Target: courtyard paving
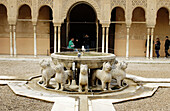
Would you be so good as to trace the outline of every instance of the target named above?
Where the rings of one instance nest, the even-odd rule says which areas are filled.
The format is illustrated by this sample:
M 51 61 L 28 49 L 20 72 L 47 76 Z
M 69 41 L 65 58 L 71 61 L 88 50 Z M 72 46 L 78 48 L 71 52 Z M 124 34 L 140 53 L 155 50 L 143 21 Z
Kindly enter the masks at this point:
M 40 73 L 39 60 L 43 58 L 43 57 L 36 58 L 32 57 L 18 57 L 18 59 L 12 57 L 4 58 L 6 57 L 1 57 L 0 64 L 0 78 L 10 77 L 8 76 L 22 80 L 27 80 L 29 77 L 37 75 Z M 52 109 L 53 103 L 50 103 L 34 99 L 32 99 L 15 95 L 7 85 L 1 85 L 0 88 L 0 111 L 24 111 L 22 110 L 29 111 L 49 111 Z M 146 111 L 150 110 L 157 111 L 163 110 L 161 111 L 169 111 L 170 109 L 170 98 L 169 91 L 170 93 L 170 88 L 159 88 L 157 92 L 151 97 L 137 100 L 114 104 L 116 111 Z M 143 77 L 150 78 L 170 78 L 170 64 L 168 63 L 145 63 L 146 61 L 150 61 L 143 58 L 138 58 L 132 59 L 133 58 L 129 59 L 129 64 L 127 69 L 127 73 Z M 170 61 L 169 57 L 168 59 L 160 58 L 162 59 L 155 59 L 151 61 Z M 126 60 L 125 58 L 118 57 L 118 60 L 121 61 Z M 138 63 L 132 61 L 143 61 L 143 64 L 142 62 Z M 44 58 L 48 58 L 50 57 L 46 57 Z M 11 58 L 10 60 L 8 59 Z

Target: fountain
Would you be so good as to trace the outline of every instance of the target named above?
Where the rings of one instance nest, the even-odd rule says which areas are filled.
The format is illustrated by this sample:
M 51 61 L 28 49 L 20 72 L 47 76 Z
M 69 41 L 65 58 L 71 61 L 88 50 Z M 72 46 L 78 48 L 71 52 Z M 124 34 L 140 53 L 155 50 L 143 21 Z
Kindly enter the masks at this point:
M 101 111 L 106 110 L 102 108 L 113 109 L 113 103 L 119 102 L 152 96 L 159 86 L 155 84 L 147 83 L 148 79 L 126 74 L 126 69 L 128 64 L 125 62 L 118 62 L 115 55 L 111 54 L 92 52 L 84 52 L 83 54 L 78 52 L 63 52 L 59 53 L 51 54 L 52 63 L 56 64 L 52 67 L 51 61 L 44 59 L 40 61 L 41 75 L 36 76 L 32 77 L 27 81 L 21 82 L 16 82 L 8 83 L 9 86 L 16 94 L 32 98 L 35 98 L 51 102 L 55 102 L 52 110 L 65 110 L 67 109 L 71 111 L 71 109 L 75 111 L 92 111 L 89 109 L 93 109 L 95 111 Z M 149 81 L 154 82 L 152 79 Z
M 40 66 L 42 67 L 42 79 L 36 83 L 39 85 L 44 88 L 48 90 L 48 89 L 59 92 L 70 94 L 92 94 L 110 93 L 121 90 L 129 86 L 124 82 L 124 80 L 126 75 L 125 70 L 127 68 L 127 64 L 123 62 L 123 63 L 120 64 L 121 66 L 117 68 L 115 66 L 117 62 L 116 58 L 114 54 L 105 53 L 89 52 L 84 52 L 81 56 L 80 52 L 64 52 L 60 53 L 55 53 L 51 54 L 51 56 L 52 60 L 55 65 L 54 69 L 52 69 L 49 63 L 49 61 L 44 60 L 40 62 Z M 51 79 L 54 74 L 55 78 Z M 123 66 L 123 69 L 119 68 Z M 124 70 L 123 74 L 121 71 L 123 71 Z M 54 72 L 55 69 L 55 73 Z

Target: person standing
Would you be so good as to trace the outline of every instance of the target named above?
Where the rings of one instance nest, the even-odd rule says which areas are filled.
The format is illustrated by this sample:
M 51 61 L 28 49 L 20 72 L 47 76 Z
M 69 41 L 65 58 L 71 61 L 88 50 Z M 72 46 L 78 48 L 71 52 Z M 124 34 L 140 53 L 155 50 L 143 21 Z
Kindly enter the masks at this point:
M 160 44 L 160 40 L 161 39 L 157 38 L 155 44 L 155 51 L 157 55 L 157 58 L 159 58 L 160 54 L 159 53 L 161 42 Z
M 84 42 L 83 43 L 87 52 L 89 52 L 89 45 L 90 39 L 89 41 L 89 36 L 86 34 L 84 37 Z
M 80 44 L 78 39 L 77 38 L 74 42 L 75 46 L 75 51 L 78 52 L 79 47 L 80 49 Z
M 74 38 L 70 38 L 72 39 L 69 41 L 68 49 L 74 49 L 75 46 L 73 42 L 74 40 Z
M 170 42 L 168 38 L 168 36 L 166 36 L 165 43 L 165 56 L 167 59 L 170 54 L 168 53 Z

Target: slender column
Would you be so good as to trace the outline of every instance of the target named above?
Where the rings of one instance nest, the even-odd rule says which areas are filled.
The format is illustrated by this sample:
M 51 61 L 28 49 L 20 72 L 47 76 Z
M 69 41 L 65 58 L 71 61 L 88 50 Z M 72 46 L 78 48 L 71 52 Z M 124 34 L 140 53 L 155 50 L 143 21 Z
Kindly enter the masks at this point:
M 13 56 L 13 46 L 12 33 L 12 25 L 10 25 L 10 55 Z
M 149 44 L 150 46 L 149 42 L 150 30 L 150 28 L 147 28 L 147 47 L 146 58 L 149 58 L 149 46 L 150 48 Z
M 150 59 L 153 59 L 153 38 L 154 28 L 151 28 L 151 44 L 150 55 Z
M 104 53 L 104 47 L 105 43 L 104 45 L 105 41 L 105 27 L 102 27 L 102 53 Z
M 108 53 L 108 46 L 109 40 L 108 42 L 108 37 L 109 29 L 108 31 L 109 27 L 106 27 L 106 53 Z
M 15 57 L 17 53 L 16 48 L 16 26 L 14 24 L 13 29 L 13 33 L 14 45 L 14 55 Z
M 126 59 L 130 58 L 129 57 L 129 28 L 131 27 L 127 27 L 127 35 L 126 48 Z
M 58 53 L 60 53 L 61 40 L 60 35 L 60 26 L 58 26 Z
M 66 46 L 68 43 L 68 34 L 69 30 L 68 32 L 69 28 L 69 22 L 67 20 L 66 27 Z
M 57 26 L 54 26 L 54 53 L 58 52 L 55 50 L 57 50 L 57 46 L 56 48 L 57 44 L 56 42 L 57 38 Z
M 98 52 L 98 31 L 99 33 L 98 29 L 99 31 L 98 26 L 99 28 L 97 21 L 96 24 L 96 38 L 97 36 L 96 45 L 96 52 Z
M 34 55 L 36 58 L 37 54 L 37 38 L 36 29 L 36 25 L 34 25 Z

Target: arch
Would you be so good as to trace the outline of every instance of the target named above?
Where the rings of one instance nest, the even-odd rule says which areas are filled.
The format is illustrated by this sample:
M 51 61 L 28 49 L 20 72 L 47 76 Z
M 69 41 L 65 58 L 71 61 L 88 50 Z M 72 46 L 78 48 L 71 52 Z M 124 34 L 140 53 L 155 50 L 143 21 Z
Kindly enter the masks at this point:
M 53 12 L 52 8 L 48 5 L 43 5 L 39 8 L 38 12 L 38 16 L 37 16 L 39 19 L 40 11 L 41 9 L 45 7 L 48 7 L 51 11 L 52 14 Z M 52 15 L 52 17 L 53 17 L 53 16 Z
M 4 6 L 6 10 L 7 14 L 8 12 L 8 10 L 6 5 L 2 3 L 0 3 L 0 5 Z
M 47 4 L 41 4 L 40 6 L 39 4 L 38 10 L 39 10 L 43 7 L 45 6 L 50 7 L 51 10 L 53 10 L 53 7 L 51 5 Z
M 9 54 L 10 52 L 9 48 L 10 50 L 9 39 L 9 31 L 8 20 L 7 9 L 5 5 L 4 4 L 0 4 L 0 25 L 1 23 L 0 28 L 0 45 L 1 49 L 0 47 L 0 53 L 3 54 Z
M 168 11 L 169 12 L 170 12 L 169 8 L 165 6 L 161 6 L 157 8 L 156 12 L 157 14 L 159 10 L 163 8 L 167 9 Z
M 126 8 L 119 5 L 115 5 L 117 6 L 113 6 L 112 9 L 112 10 L 119 7 L 120 9 L 121 7 L 124 11 L 124 13 L 126 9 L 124 9 Z
M 88 4 L 82 3 L 80 4 L 78 4 L 71 8 L 68 13 L 67 16 L 68 17 L 70 18 L 68 18 L 71 22 L 72 20 L 75 21 L 81 21 L 83 20 L 73 20 L 77 18 L 73 18 L 73 12 L 80 16 L 81 14 L 81 19 L 85 19 L 86 18 L 86 20 L 84 20 L 85 23 L 85 21 L 88 22 L 96 22 L 97 15 L 93 7 L 89 6 Z M 80 11 L 83 6 L 84 10 L 86 10 L 86 14 L 84 11 L 82 15 L 82 11 L 81 13 Z M 87 20 L 87 18 L 92 18 L 95 19 L 91 21 Z M 75 10 L 76 9 L 79 11 L 75 12 Z M 90 15 L 92 16 L 87 16 Z
M 85 38 L 85 35 L 88 35 L 90 40 L 86 45 L 84 46 L 86 47 L 88 43 L 89 48 L 95 48 L 96 46 L 96 28 L 97 18 L 97 14 L 94 8 L 90 5 L 84 2 L 81 2 L 74 4 L 69 10 L 67 14 L 68 24 L 67 26 L 68 32 L 67 40 L 65 41 L 67 45 L 67 43 L 69 39 L 70 41 L 71 37 L 74 37 L 76 41 L 77 38 L 79 42 L 77 47 L 80 48 L 81 48 L 82 45 L 86 43 L 84 42 Z M 65 23 L 66 25 L 66 22 Z
M 93 0 L 83 0 L 85 1 L 79 0 L 74 1 L 76 0 L 69 0 L 66 4 L 63 9 L 64 11 L 62 13 L 62 20 L 64 20 L 67 16 L 70 11 L 70 9 L 77 5 L 78 4 L 84 3 L 91 6 L 94 10 L 96 13 L 97 18 L 100 19 L 101 14 L 100 13 L 100 9 L 97 3 Z
M 110 20 L 113 21 L 125 21 L 125 12 L 124 8 L 123 8 L 119 6 L 115 7 L 114 7 L 111 12 L 111 16 Z M 112 16 L 114 12 L 112 12 L 116 9 L 120 9 L 122 14 L 123 14 L 123 19 L 122 17 L 123 20 L 111 20 L 114 18 Z M 115 19 L 116 19 L 116 15 L 115 14 Z
M 142 21 L 146 21 L 146 12 L 144 8 L 142 7 L 137 7 L 133 9 L 132 14 L 132 21 Z M 144 16 L 143 14 L 144 18 L 140 19 L 141 18 L 135 18 L 137 17 L 141 17 L 136 14 L 142 14 L 143 12 Z M 140 11 L 140 13 L 137 13 L 137 11 Z M 136 19 L 137 19 L 138 20 L 136 20 Z
M 158 16 L 158 12 L 162 9 L 166 9 L 170 15 L 170 10 L 166 7 L 165 6 L 163 7 L 158 8 L 157 12 L 156 13 L 156 19 Z
M 168 8 L 166 7 L 160 7 L 156 14 L 156 23 L 154 31 L 154 34 L 155 38 L 159 38 L 161 42 L 162 43 L 164 42 L 165 38 L 165 36 L 170 36 L 170 34 L 169 29 L 170 31 L 169 18 L 170 14 Z M 164 54 L 164 50 L 160 50 L 160 55 L 163 56 Z M 161 45 L 161 49 L 165 48 L 164 47 L 164 44 L 162 44 Z
M 26 3 L 22 3 L 18 5 L 18 12 L 19 10 L 23 5 L 27 5 L 31 10 L 32 12 L 32 6 L 30 4 Z
M 7 10 L 7 4 L 0 2 L 0 5 L 6 6 L 5 7 Z
M 29 5 L 25 4 L 21 5 L 20 6 L 18 9 L 18 13 L 17 17 L 19 18 L 20 14 L 20 10 L 25 7 L 28 7 L 28 9 L 30 12 L 29 16 L 32 18 L 30 18 L 29 19 L 33 18 L 32 17 L 32 16 L 31 12 L 32 13 L 31 7 Z M 25 9 L 24 11 L 26 11 Z

